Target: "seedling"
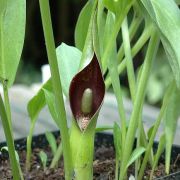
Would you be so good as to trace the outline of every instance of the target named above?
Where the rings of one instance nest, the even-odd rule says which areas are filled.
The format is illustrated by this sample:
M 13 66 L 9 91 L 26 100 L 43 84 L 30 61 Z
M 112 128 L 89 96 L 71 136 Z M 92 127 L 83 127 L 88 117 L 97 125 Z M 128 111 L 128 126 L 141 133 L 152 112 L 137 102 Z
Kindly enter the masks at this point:
M 47 155 L 44 151 L 40 151 L 39 155 L 43 168 L 45 172 L 47 168 L 47 158 L 48 160 Z

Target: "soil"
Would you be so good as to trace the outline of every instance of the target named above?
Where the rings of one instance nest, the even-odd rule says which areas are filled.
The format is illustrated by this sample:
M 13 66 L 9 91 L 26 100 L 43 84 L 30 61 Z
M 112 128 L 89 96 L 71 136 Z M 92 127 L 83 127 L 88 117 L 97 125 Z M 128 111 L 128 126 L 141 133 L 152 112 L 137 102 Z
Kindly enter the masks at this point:
M 46 140 L 45 140 L 44 136 L 39 136 L 34 138 L 33 147 L 32 166 L 30 172 L 26 173 L 25 170 L 25 160 L 26 156 L 25 145 L 25 140 L 16 141 L 16 148 L 20 150 L 18 151 L 20 158 L 20 164 L 22 168 L 25 180 L 64 180 L 63 162 L 62 158 L 59 163 L 58 168 L 54 169 L 48 169 L 48 168 L 44 171 L 38 154 L 42 150 L 47 153 L 48 157 L 48 164 L 51 162 L 52 156 L 50 148 L 47 144 Z M 112 136 L 104 135 L 101 134 L 96 137 L 95 144 L 95 151 L 93 167 L 94 173 L 94 180 L 113 180 L 115 175 L 115 153 L 113 145 L 113 141 Z M 5 151 L 0 154 L 0 180 L 10 180 L 12 179 L 10 166 L 9 165 L 8 155 Z M 176 156 L 172 159 L 171 172 L 172 173 L 178 172 L 178 175 L 173 175 L 162 178 L 168 180 L 175 179 L 180 180 L 180 152 L 177 152 L 177 148 L 175 151 Z M 161 161 L 158 166 L 157 170 L 155 172 L 154 178 L 159 178 L 165 176 L 164 169 L 164 158 L 162 155 Z M 151 171 L 147 167 L 147 169 L 144 175 L 144 179 L 148 179 Z M 128 175 L 133 174 L 134 168 L 133 165 L 128 172 Z M 61 139 L 57 138 L 57 142 L 59 143 Z M 58 133 L 55 133 L 55 136 L 58 137 Z M 1 148 L 4 144 L 0 144 Z

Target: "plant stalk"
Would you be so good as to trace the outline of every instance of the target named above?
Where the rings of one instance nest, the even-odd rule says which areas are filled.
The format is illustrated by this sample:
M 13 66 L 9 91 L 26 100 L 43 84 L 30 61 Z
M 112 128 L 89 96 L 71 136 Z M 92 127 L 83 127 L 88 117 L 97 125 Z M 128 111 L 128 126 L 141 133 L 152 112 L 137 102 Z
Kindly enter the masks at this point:
M 91 121 L 86 130 L 83 133 L 77 125 L 74 119 L 72 122 L 72 124 L 70 140 L 72 152 L 73 165 L 74 169 L 74 180 L 92 180 L 93 178 L 93 164 L 94 146 L 94 142 L 95 130 L 98 114 L 96 114 L 96 116 L 91 119 Z
M 146 149 L 145 155 L 143 161 L 141 165 L 140 171 L 138 176 L 138 180 L 141 180 L 143 176 L 144 172 L 149 156 L 151 152 L 151 150 L 154 140 L 155 137 L 160 124 L 163 117 L 166 111 L 166 109 L 168 105 L 169 101 L 171 97 L 171 95 L 175 88 L 175 85 L 171 86 L 170 86 L 168 90 L 164 100 L 159 114 L 154 126 L 150 139 L 148 145 Z
M 27 149 L 26 158 L 26 171 L 27 173 L 30 169 L 31 165 L 30 161 L 31 159 L 32 149 L 31 144 L 32 146 L 32 138 L 35 125 L 35 123 L 33 122 L 31 122 L 29 135 L 28 135 L 26 144 L 27 148 L 25 149 Z
M 15 148 L 13 138 L 12 131 L 10 127 L 10 124 L 9 123 L 7 114 L 5 108 L 1 95 L 0 96 L 0 114 L 1 118 L 4 131 L 7 143 L 8 149 L 10 160 L 11 165 L 12 169 L 12 175 L 14 180 L 20 180 L 21 178 L 20 174 L 19 167 L 15 154 Z
M 49 1 L 47 0 L 39 0 L 40 6 L 41 15 L 44 33 L 46 46 L 49 63 L 52 77 L 52 81 L 53 89 L 55 96 L 55 100 L 58 116 L 58 121 L 60 129 L 62 141 L 63 149 L 64 162 L 65 172 L 65 179 L 67 180 L 71 180 L 72 178 L 73 170 L 70 145 L 68 129 L 66 115 L 63 98 L 62 89 L 59 71 L 58 68 L 57 58 L 56 54 L 55 47 L 53 32 L 51 18 L 50 12 Z
M 138 18 L 135 18 L 134 16 L 134 18 L 130 26 L 129 31 L 129 37 L 130 41 L 131 41 L 137 31 L 139 26 L 141 23 L 143 19 L 140 15 Z M 121 62 L 124 55 L 124 46 L 123 48 L 124 40 L 123 43 L 122 43 L 120 48 L 119 48 L 117 56 L 118 60 L 118 64 L 119 63 Z M 133 15 L 135 16 L 137 15 Z
M 9 125 L 12 132 L 12 125 L 11 114 L 10 101 L 9 100 L 8 89 L 6 81 L 4 81 L 3 86 L 4 98 L 4 102 L 7 116 L 9 124 Z
M 132 58 L 140 51 L 149 38 L 152 31 L 152 28 L 150 27 L 148 28 L 146 28 L 142 34 L 141 36 L 136 43 L 132 48 L 132 53 L 131 51 L 132 57 Z M 122 62 L 118 65 L 118 73 L 121 74 L 126 67 L 126 58 L 124 58 Z M 105 81 L 106 89 L 108 89 L 111 84 L 111 79 L 109 75 L 110 74 L 108 74 Z
M 135 74 L 134 72 L 133 61 L 131 53 L 130 40 L 129 35 L 129 31 L 128 26 L 127 17 L 126 17 L 123 22 L 122 25 L 122 33 L 124 48 L 125 55 L 126 61 L 127 72 L 130 89 L 130 92 L 133 103 L 134 102 L 136 90 Z
M 132 151 L 132 148 L 134 140 L 135 134 L 139 116 L 140 110 L 139 106 L 140 107 L 141 107 L 144 101 L 145 92 L 148 79 L 152 64 L 154 58 L 156 54 L 159 43 L 159 39 L 156 32 L 154 30 L 153 33 L 149 43 L 147 52 L 143 67 L 142 71 L 142 75 L 141 75 L 139 84 L 137 90 L 136 96 L 134 104 L 134 108 L 132 113 L 128 129 L 127 134 L 124 151 L 123 152 L 123 156 L 120 173 L 120 180 L 123 180 L 124 176 L 125 175 L 127 170 L 126 167 L 127 164 Z

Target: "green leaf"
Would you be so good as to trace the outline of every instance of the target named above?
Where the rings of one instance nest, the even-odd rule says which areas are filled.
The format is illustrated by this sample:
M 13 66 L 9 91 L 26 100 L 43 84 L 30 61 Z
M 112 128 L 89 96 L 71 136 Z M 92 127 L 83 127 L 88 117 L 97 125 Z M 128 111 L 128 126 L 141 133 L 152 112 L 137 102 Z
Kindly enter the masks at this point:
M 129 8 L 132 4 L 134 0 L 103 0 L 103 2 L 106 8 L 112 12 L 116 15 L 118 16 L 120 15 L 128 9 L 129 9 Z
M 167 107 L 167 110 L 165 115 L 164 124 L 165 128 L 166 144 L 166 155 L 165 153 L 166 158 L 164 159 L 166 159 L 165 163 L 166 167 L 166 173 L 169 173 L 170 163 L 171 155 L 171 151 L 174 138 L 175 133 L 176 131 L 178 118 L 180 114 L 179 108 L 180 106 L 180 90 L 176 87 L 171 96 L 170 102 L 169 103 Z
M 53 119 L 57 125 L 57 127 L 59 123 L 57 122 L 58 118 L 58 117 L 55 104 L 55 98 L 54 94 L 50 91 L 46 89 L 43 88 L 45 98 L 46 102 L 46 104 L 47 104 L 51 115 Z
M 170 0 L 166 1 L 162 0 L 150 0 L 152 1 L 146 0 L 141 0 L 144 6 L 149 14 L 151 18 L 158 30 L 160 34 L 160 37 L 170 63 L 178 88 L 180 87 L 180 50 L 179 52 L 180 46 L 180 12 L 178 7 L 174 1 L 175 0 Z
M 96 34 L 96 35 L 98 39 L 100 52 L 101 58 L 102 56 L 104 51 L 104 47 L 102 46 L 104 46 L 103 42 L 104 40 L 104 36 L 105 26 L 107 14 L 104 11 L 104 7 L 103 0 L 99 0 L 98 2 L 97 15 L 97 28 L 98 34 Z
M 98 38 L 100 38 L 99 42 L 101 42 L 100 47 L 104 48 L 103 49 L 103 52 L 106 48 L 106 44 L 107 45 L 111 36 L 113 32 L 113 28 L 115 24 L 115 17 L 113 13 L 109 11 L 108 11 L 105 25 L 104 29 L 104 33 Z M 103 72 L 105 72 L 107 69 L 108 63 L 106 62 L 111 62 L 111 64 L 116 61 L 117 57 L 116 43 L 115 41 L 113 48 L 112 52 L 111 50 L 111 56 L 110 54 L 109 59 L 105 59 L 107 60 L 103 62 L 102 63 Z
M 47 158 L 48 160 L 47 155 L 44 151 L 40 151 L 39 155 L 41 162 L 43 166 L 44 172 L 46 170 L 47 164 Z
M 57 150 L 57 145 L 56 140 L 54 136 L 51 132 L 46 132 L 45 135 L 48 142 L 51 148 L 53 155 L 55 155 Z
M 148 130 L 147 134 L 148 138 L 149 140 L 150 138 L 154 128 L 154 125 L 152 125 Z
M 143 147 L 139 147 L 135 149 L 131 155 L 131 156 L 127 164 L 126 168 L 127 168 L 138 158 L 147 150 Z
M 6 3 L 8 3 L 5 1 L 4 0 L 0 0 L 0 22 L 1 22 L 1 19 L 6 8 Z M 1 24 L 1 23 L 0 24 Z
M 39 114 L 39 113 L 46 104 L 46 100 L 44 94 L 44 90 L 42 89 L 46 89 L 50 91 L 52 90 L 51 80 L 48 80 L 37 93 L 28 103 L 27 110 L 28 108 L 28 113 L 31 120 L 31 122 L 32 122 L 37 119 L 37 118 Z
M 0 78 L 2 81 L 7 80 L 8 84 L 7 82 L 8 87 L 9 87 L 13 84 L 22 51 L 24 39 L 25 31 L 26 6 L 26 1 L 24 0 L 6 0 L 6 5 L 2 5 L 0 9 Z
M 20 161 L 19 156 L 18 154 L 16 150 L 15 153 L 15 154 L 17 162 L 20 162 L 19 159 Z M 5 146 L 1 148 L 1 151 L 5 150 L 5 151 L 9 152 L 9 151 L 7 146 Z
M 69 90 L 69 86 L 71 81 L 74 76 L 78 71 L 79 66 L 82 53 L 76 48 L 72 46 L 69 46 L 64 43 L 63 43 L 58 47 L 56 49 L 57 58 L 58 62 L 59 72 L 61 76 L 61 80 L 63 92 L 66 96 L 67 98 L 68 96 Z
M 163 152 L 165 147 L 165 143 L 166 139 L 165 138 L 165 134 L 163 134 L 160 138 L 157 151 L 154 158 L 153 167 L 152 169 L 154 170 L 156 167 L 158 163 L 160 157 Z
M 84 47 L 85 42 L 88 30 L 90 20 L 91 16 L 91 12 L 92 12 L 93 5 L 92 1 L 88 1 L 84 7 L 81 11 L 80 15 L 79 15 L 75 29 L 75 43 L 76 47 L 82 51 Z
M 114 143 L 116 154 L 116 155 L 120 161 L 122 157 L 121 158 L 122 150 L 122 146 L 121 148 L 122 143 L 122 139 L 121 130 L 118 124 L 116 123 L 114 123 L 113 134 L 114 139 Z

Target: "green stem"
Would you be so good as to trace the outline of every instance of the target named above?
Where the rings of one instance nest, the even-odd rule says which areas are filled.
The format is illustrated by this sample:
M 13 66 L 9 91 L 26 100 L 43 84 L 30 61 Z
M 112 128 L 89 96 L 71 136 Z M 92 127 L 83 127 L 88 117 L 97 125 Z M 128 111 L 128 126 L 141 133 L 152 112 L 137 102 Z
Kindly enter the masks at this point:
M 138 16 L 138 18 L 134 17 L 134 18 L 130 26 L 129 31 L 129 37 L 131 41 L 137 31 L 139 26 L 141 23 L 143 19 L 141 16 Z M 125 42 L 123 42 L 120 48 L 119 47 L 117 58 L 118 56 L 118 65 L 120 63 L 124 55 L 124 51 L 123 44 Z M 135 14 L 134 16 L 136 16 Z
M 35 124 L 34 120 L 35 121 L 34 119 L 31 123 L 29 135 L 28 135 L 26 144 L 27 148 L 26 146 L 27 151 L 26 156 L 26 171 L 29 171 L 31 166 L 30 160 L 31 160 L 32 149 L 31 144 L 32 146 L 32 138 L 34 130 Z
M 73 163 L 74 171 L 74 180 L 92 180 L 93 178 L 93 162 L 94 146 L 94 142 L 95 130 L 98 114 L 98 112 L 91 120 L 91 121 L 87 128 L 84 132 L 82 132 L 75 121 L 77 120 L 73 120 L 72 123 L 71 131 L 70 135 L 70 139 L 72 154 Z
M 12 175 L 14 180 L 20 180 L 20 174 L 19 167 L 15 154 L 15 148 L 13 138 L 12 132 L 10 127 L 8 119 L 5 108 L 1 95 L 0 96 L 0 114 L 1 118 L 4 131 L 7 143 L 8 149 L 10 160 L 11 165 L 12 169 Z
M 50 165 L 50 169 L 51 167 L 52 169 L 56 167 L 63 153 L 63 151 L 62 142 L 58 147 L 58 148 L 54 156 Z
M 132 57 L 131 52 L 130 41 L 129 37 L 129 33 L 128 26 L 127 17 L 126 17 L 123 22 L 122 25 L 122 34 L 124 46 L 125 57 L 126 59 L 127 73 L 129 82 L 130 90 L 131 97 L 134 103 L 136 88 L 135 75 L 134 70 Z
M 152 28 L 151 27 L 147 27 L 143 32 L 141 36 L 133 47 L 132 50 L 131 55 L 132 53 L 132 57 L 134 57 L 142 48 L 149 38 L 152 31 Z M 122 63 L 118 65 L 118 73 L 121 74 L 126 67 L 126 58 L 124 58 L 122 62 L 120 62 Z M 107 90 L 111 84 L 111 79 L 108 73 L 106 80 L 105 78 L 105 82 L 106 88 Z
M 4 81 L 3 86 L 4 98 L 4 102 L 7 116 L 9 124 L 11 130 L 12 132 L 12 126 L 11 115 L 11 111 L 9 99 L 8 90 L 6 81 Z
M 171 97 L 171 95 L 174 90 L 175 86 L 170 86 L 168 90 L 166 95 L 165 96 L 160 112 L 156 121 L 150 138 L 149 141 L 148 145 L 146 149 L 145 155 L 143 161 L 141 165 L 140 171 L 138 176 L 138 180 L 141 180 L 143 176 L 144 172 L 149 156 L 150 155 L 152 146 L 158 129 L 160 125 L 162 119 L 166 111 L 166 109 L 168 105 L 169 101 Z
M 116 39 L 118 35 L 121 25 L 126 13 L 127 13 L 129 9 L 127 9 L 127 11 L 123 14 L 120 15 L 116 21 L 112 32 L 113 32 L 108 42 L 109 42 L 105 48 L 104 55 L 103 53 L 102 60 L 102 65 L 103 73 L 107 72 L 106 71 L 106 66 L 112 50 L 115 42 L 116 42 Z
M 123 101 L 122 91 L 121 87 L 121 83 L 119 79 L 119 75 L 117 67 L 117 62 L 116 45 L 116 41 L 114 41 L 114 45 L 112 42 L 114 48 L 111 51 L 109 56 L 110 58 L 107 63 L 108 65 L 109 72 L 112 82 L 113 89 L 117 100 L 118 107 L 118 111 L 120 118 L 121 121 L 120 122 L 122 129 L 122 143 L 126 142 L 125 141 L 126 133 L 126 115 L 124 106 Z
M 52 77 L 52 81 L 53 89 L 55 96 L 55 100 L 58 116 L 58 122 L 60 129 L 62 141 L 63 149 L 64 162 L 65 172 L 65 179 L 70 180 L 68 179 L 72 179 L 73 170 L 70 146 L 68 129 L 66 115 L 63 98 L 62 89 L 58 67 L 54 40 L 52 26 L 50 11 L 49 5 L 49 1 L 47 0 L 39 0 L 40 5 L 41 15 L 44 33 L 46 46 L 51 73 Z
M 157 32 L 153 32 L 152 36 L 150 40 L 146 56 L 143 67 L 142 71 L 142 75 L 141 75 L 139 84 L 137 90 L 137 92 L 134 104 L 134 108 L 131 116 L 127 134 L 124 151 L 123 152 L 123 157 L 121 167 L 120 180 L 123 180 L 124 175 L 125 175 L 127 170 L 126 167 L 128 161 L 131 154 L 137 125 L 140 111 L 140 107 L 142 106 L 144 100 L 145 92 L 146 87 L 153 60 L 156 54 L 159 43 L 159 39 L 156 33 Z
M 116 153 L 115 166 L 115 180 L 118 180 L 119 174 L 119 158 L 117 154 Z

